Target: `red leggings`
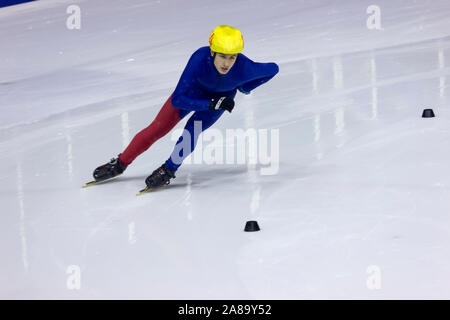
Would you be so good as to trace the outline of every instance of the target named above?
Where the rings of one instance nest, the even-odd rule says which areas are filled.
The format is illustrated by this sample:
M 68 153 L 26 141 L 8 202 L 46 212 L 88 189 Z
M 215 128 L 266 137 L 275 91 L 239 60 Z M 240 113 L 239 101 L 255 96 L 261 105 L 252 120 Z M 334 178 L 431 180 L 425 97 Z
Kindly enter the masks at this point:
M 172 94 L 165 103 L 151 124 L 136 135 L 132 140 L 124 152 L 119 155 L 120 161 L 126 165 L 131 164 L 135 158 L 145 151 L 156 141 L 165 135 L 181 120 L 179 112 L 180 110 L 172 106 L 171 102 Z

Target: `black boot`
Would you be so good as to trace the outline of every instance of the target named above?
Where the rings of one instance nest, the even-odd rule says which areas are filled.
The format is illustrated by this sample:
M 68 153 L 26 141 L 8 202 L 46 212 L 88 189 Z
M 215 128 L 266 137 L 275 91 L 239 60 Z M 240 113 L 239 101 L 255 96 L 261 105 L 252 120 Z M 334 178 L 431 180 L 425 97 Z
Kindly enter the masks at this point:
M 97 181 L 101 181 L 109 179 L 123 173 L 127 166 L 122 163 L 119 159 L 119 157 L 110 160 L 110 162 L 103 165 L 95 169 L 93 173 L 94 179 Z
M 168 185 L 170 183 L 170 179 L 175 177 L 174 172 L 173 172 L 164 164 L 155 170 L 153 172 L 150 176 L 147 177 L 145 181 L 148 188 L 156 188 L 164 185 Z

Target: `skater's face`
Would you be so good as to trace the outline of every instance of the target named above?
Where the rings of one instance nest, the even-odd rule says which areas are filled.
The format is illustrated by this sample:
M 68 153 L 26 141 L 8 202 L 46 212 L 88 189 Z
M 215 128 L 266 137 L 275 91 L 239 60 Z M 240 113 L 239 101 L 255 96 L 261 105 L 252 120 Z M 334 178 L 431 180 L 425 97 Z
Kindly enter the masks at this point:
M 214 59 L 214 65 L 219 73 L 223 74 L 227 74 L 233 66 L 237 59 L 238 54 L 228 54 L 216 53 L 216 55 Z M 211 52 L 211 56 L 214 56 L 214 52 L 212 50 Z

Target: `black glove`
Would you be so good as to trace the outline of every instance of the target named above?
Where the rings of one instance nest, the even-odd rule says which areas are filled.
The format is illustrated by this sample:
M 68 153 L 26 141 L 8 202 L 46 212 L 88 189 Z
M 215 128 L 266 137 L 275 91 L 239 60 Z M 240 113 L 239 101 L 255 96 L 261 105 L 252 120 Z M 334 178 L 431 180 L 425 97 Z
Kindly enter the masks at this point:
M 221 109 L 229 111 L 231 114 L 231 112 L 233 109 L 235 104 L 233 99 L 228 97 L 219 97 L 221 98 L 217 98 L 211 99 L 209 108 L 212 110 L 217 110 Z

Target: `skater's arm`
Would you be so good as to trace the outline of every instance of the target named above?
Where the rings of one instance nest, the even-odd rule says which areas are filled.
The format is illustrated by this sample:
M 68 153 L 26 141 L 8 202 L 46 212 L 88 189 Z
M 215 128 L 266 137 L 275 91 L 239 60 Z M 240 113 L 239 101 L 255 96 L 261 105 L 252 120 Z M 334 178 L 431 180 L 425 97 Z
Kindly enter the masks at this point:
M 196 86 L 196 73 L 198 69 L 199 71 L 201 60 L 199 56 L 196 51 L 191 57 L 187 65 L 184 70 L 175 90 L 172 97 L 172 105 L 176 108 L 193 111 L 200 111 L 209 109 L 210 101 L 206 99 L 199 99 L 193 98 L 188 95 L 189 90 Z
M 260 63 L 254 62 L 247 57 L 243 56 L 244 60 L 244 73 L 246 80 L 239 88 L 241 92 L 248 93 L 271 79 L 279 72 L 279 68 L 277 64 L 272 62 L 270 63 Z

